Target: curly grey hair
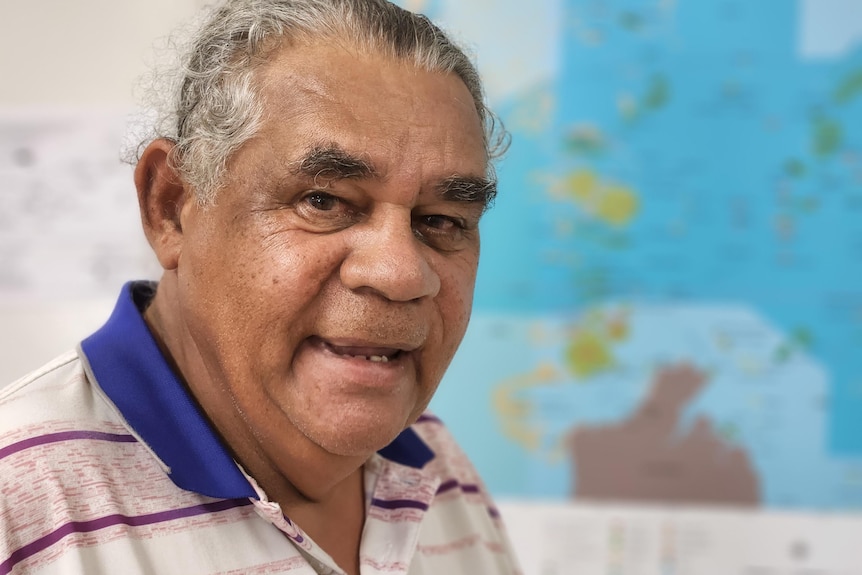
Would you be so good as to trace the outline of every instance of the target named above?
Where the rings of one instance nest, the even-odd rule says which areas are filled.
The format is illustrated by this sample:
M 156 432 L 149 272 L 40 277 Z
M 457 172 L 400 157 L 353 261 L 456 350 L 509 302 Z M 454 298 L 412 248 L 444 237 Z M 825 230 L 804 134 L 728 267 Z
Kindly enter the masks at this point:
M 328 39 L 345 41 L 368 53 L 378 53 L 409 61 L 416 67 L 430 71 L 457 74 L 472 95 L 484 132 L 489 175 L 493 175 L 493 160 L 502 155 L 508 145 L 508 134 L 485 103 L 482 83 L 475 67 L 463 50 L 425 16 L 407 11 L 385 0 L 226 0 L 212 9 L 190 40 L 175 80 L 176 86 L 159 123 L 163 127 L 140 145 L 139 151 L 155 138 L 166 138 L 176 142 L 171 160 L 180 174 L 194 189 L 201 204 L 212 203 L 221 184 L 226 164 L 232 155 L 257 133 L 263 117 L 263 107 L 255 87 L 255 73 L 270 51 L 284 43 L 308 43 Z

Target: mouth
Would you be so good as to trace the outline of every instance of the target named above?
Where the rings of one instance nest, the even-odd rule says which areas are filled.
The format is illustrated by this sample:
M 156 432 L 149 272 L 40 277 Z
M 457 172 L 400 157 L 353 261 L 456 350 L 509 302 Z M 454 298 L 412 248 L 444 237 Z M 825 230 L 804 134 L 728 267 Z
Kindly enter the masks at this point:
M 412 346 L 406 346 L 402 344 L 392 345 L 382 345 L 375 343 L 359 341 L 337 340 L 329 340 L 318 337 L 312 337 L 311 343 L 322 348 L 328 352 L 345 359 L 362 360 L 374 363 L 386 364 L 391 362 L 395 362 L 404 357 L 412 351 Z

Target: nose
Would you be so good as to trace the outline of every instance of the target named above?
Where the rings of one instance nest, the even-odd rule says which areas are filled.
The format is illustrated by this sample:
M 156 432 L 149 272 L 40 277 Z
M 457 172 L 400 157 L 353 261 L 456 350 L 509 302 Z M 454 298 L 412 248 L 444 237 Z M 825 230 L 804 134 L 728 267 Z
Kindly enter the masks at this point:
M 398 211 L 369 221 L 360 229 L 356 229 L 353 244 L 340 269 L 340 277 L 343 284 L 354 291 L 366 289 L 371 290 L 391 301 L 405 302 L 436 296 L 440 288 L 440 278 L 427 259 L 427 248 L 416 236 L 413 231 L 411 214 Z

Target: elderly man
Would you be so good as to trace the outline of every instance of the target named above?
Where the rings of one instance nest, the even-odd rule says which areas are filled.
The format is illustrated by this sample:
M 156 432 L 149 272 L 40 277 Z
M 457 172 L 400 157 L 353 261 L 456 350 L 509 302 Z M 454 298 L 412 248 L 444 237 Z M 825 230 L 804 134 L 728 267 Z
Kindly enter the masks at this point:
M 0 573 L 191 573 L 504 574 L 518 572 L 498 514 L 471 465 L 436 418 L 424 412 L 468 324 L 479 251 L 478 223 L 495 192 L 490 165 L 499 141 L 475 70 L 467 58 L 429 21 L 381 0 L 232 0 L 214 10 L 195 37 L 183 66 L 168 130 L 142 147 L 134 173 L 144 230 L 165 273 L 158 284 L 134 282 L 126 286 L 109 321 L 78 348 L 4 390 L 0 402 Z

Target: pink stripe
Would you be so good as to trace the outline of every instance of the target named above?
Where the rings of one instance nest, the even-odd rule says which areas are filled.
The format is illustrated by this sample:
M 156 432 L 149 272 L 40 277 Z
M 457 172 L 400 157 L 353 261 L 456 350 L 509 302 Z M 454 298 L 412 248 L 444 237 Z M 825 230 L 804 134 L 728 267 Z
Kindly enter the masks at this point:
M 0 564 L 0 575 L 6 575 L 10 573 L 15 565 L 46 549 L 61 540 L 65 537 L 74 533 L 87 533 L 117 525 L 125 525 L 133 527 L 138 527 L 190 517 L 223 511 L 252 504 L 249 500 L 243 499 L 238 500 L 234 499 L 214 502 L 191 507 L 131 517 L 117 514 L 87 521 L 78 521 L 68 523 L 41 538 L 14 551 L 8 559 Z
M 67 432 L 60 432 L 42 435 L 26 439 L 12 444 L 0 449 L 0 460 L 6 457 L 24 450 L 41 445 L 65 441 L 85 439 L 90 440 L 98 440 L 122 443 L 135 443 L 137 440 L 134 436 L 126 434 L 116 434 L 92 431 L 69 431 Z

